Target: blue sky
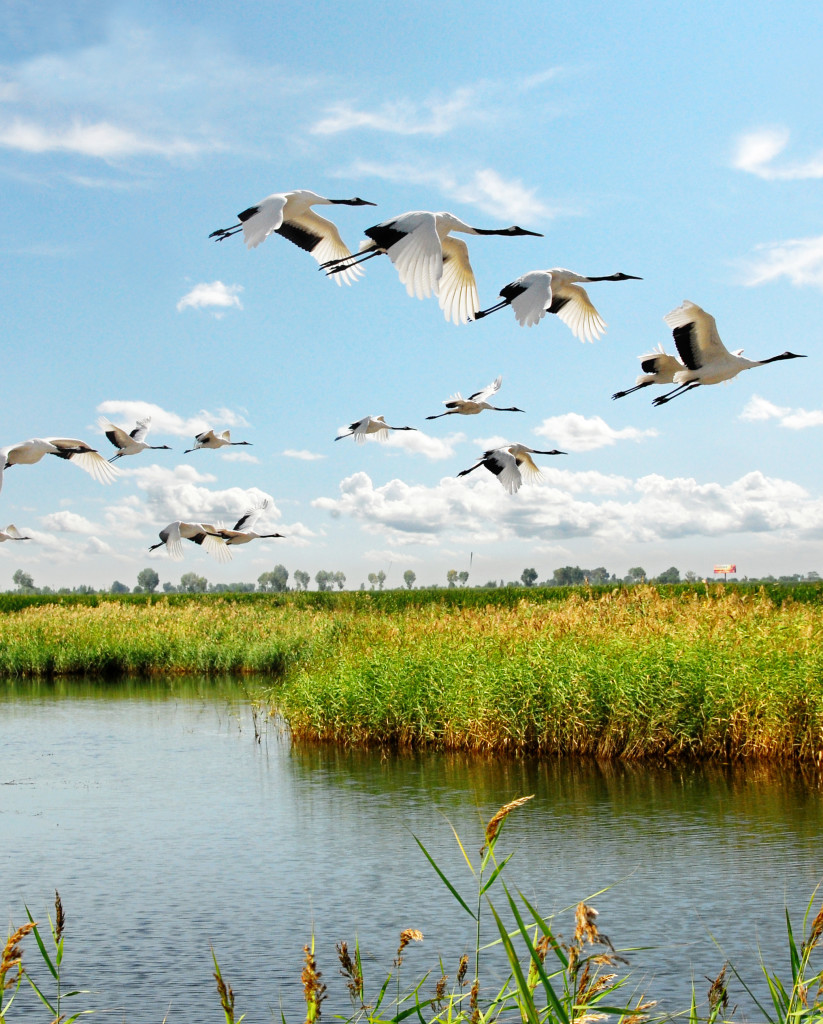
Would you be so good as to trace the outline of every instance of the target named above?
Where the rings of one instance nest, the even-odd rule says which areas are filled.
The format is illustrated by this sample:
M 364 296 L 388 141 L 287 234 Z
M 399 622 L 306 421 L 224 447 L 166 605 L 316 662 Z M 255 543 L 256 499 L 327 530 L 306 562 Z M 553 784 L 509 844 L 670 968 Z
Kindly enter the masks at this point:
M 329 3 L 33 3 L 5 0 L 0 48 L 0 146 L 4 375 L 0 446 L 42 436 L 80 437 L 112 454 L 96 422 L 101 414 L 130 430 L 138 416 L 153 415 L 148 441 L 174 448 L 119 460 L 120 476 L 108 487 L 52 456 L 6 473 L 0 516 L 33 539 L 0 545 L 0 589 L 23 567 L 40 586 L 132 584 L 149 564 L 172 583 L 191 570 L 215 582 L 254 579 L 280 561 L 289 569 L 343 571 L 352 587 L 382 568 L 395 586 L 411 568 L 419 583 L 444 582 L 447 569 L 471 569 L 471 582 L 516 578 L 529 565 L 544 579 L 559 565 L 710 573 L 714 563 L 735 562 L 740 575 L 823 571 L 823 518 L 819 315 L 823 285 L 822 31 L 800 3 L 686 4 L 675 11 L 650 3 L 554 5 Z M 470 325 L 447 324 L 435 299 L 410 299 L 387 258 L 373 259 L 352 288 L 325 279 L 310 256 L 277 235 L 250 252 L 237 237 L 216 245 L 207 235 L 268 194 L 297 188 L 337 198 L 361 196 L 378 206 L 322 208 L 354 251 L 366 227 L 409 210 L 446 210 L 479 227 L 523 225 L 544 238 L 467 237 L 482 306 L 492 305 L 501 286 L 530 270 L 560 266 L 591 276 L 623 271 L 644 280 L 589 285 L 589 294 L 609 327 L 600 341 L 581 345 L 553 315 L 525 330 L 507 309 Z M 663 317 L 686 298 L 713 314 L 726 346 L 756 360 L 790 349 L 810 358 L 772 364 L 653 409 L 653 387 L 612 403 L 610 395 L 635 383 L 640 356 L 660 343 L 675 351 Z M 191 544 L 183 564 L 146 549 L 172 519 L 232 522 L 266 495 L 272 502 L 262 523 L 286 537 L 237 548 L 225 567 Z M 485 448 L 514 441 L 570 453 L 540 460 L 542 478 L 509 496 L 485 470 L 458 479 Z M 499 402 L 527 412 L 427 420 L 452 393 L 476 391 L 501 374 Z M 341 427 L 368 414 L 420 428 L 379 443 L 332 442 Z M 196 432 L 210 425 L 254 446 L 184 455 Z

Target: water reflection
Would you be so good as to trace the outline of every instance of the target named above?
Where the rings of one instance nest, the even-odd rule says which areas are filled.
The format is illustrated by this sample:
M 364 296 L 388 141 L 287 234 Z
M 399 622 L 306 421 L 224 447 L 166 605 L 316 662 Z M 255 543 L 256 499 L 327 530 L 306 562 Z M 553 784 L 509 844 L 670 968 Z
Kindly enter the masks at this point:
M 771 965 L 787 973 L 784 908 L 788 906 L 798 926 L 811 892 L 823 873 L 819 848 L 821 800 L 816 780 L 764 768 L 646 767 L 555 762 L 479 760 L 459 755 L 396 756 L 326 747 L 294 749 L 275 721 L 260 738 L 236 682 L 170 678 L 142 684 L 16 683 L 0 691 L 4 754 L 0 771 L 0 820 L 5 866 L 0 911 L 19 925 L 25 901 L 43 919 L 58 887 L 68 914 L 67 968 L 71 982 L 99 990 L 94 1006 L 119 1008 L 113 1019 L 188 1021 L 218 1011 L 209 955 L 211 942 L 248 1020 L 266 1020 L 282 1001 L 288 1020 L 302 1021 L 300 974 L 303 945 L 315 930 L 320 966 L 331 993 L 325 1016 L 346 1008 L 346 993 L 334 957 L 334 943 L 359 937 L 366 954 L 367 981 L 379 985 L 402 928 L 419 927 L 427 939 L 407 952 L 409 973 L 435 966 L 441 952 L 452 974 L 460 953 L 473 946 L 472 920 L 451 902 L 411 837 L 417 835 L 467 897 L 474 888 L 449 826 L 476 852 L 482 841 L 482 825 L 505 801 L 531 792 L 536 799 L 508 820 L 501 846 L 516 851 L 509 878 L 548 915 L 611 885 L 596 901 L 602 928 L 618 946 L 653 947 L 631 955 L 636 984 L 674 1010 L 687 1008 L 693 975 L 701 992 L 723 962 L 712 935 L 756 983 L 758 944 Z M 573 927 L 568 914 L 558 922 L 561 933 Z

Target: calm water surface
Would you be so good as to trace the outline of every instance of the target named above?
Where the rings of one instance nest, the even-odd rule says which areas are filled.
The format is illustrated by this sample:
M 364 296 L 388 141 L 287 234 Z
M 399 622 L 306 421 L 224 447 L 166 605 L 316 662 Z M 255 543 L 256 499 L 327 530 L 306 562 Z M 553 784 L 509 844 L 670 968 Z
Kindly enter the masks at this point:
M 407 979 L 436 968 L 439 955 L 452 975 L 461 953 L 473 948 L 472 921 L 450 898 L 411 837 L 417 835 L 467 897 L 474 891 L 449 823 L 474 853 L 482 843 L 482 825 L 505 801 L 534 792 L 532 803 L 509 818 L 498 850 L 515 853 L 506 875 L 548 915 L 611 887 L 591 900 L 600 912 L 599 925 L 618 947 L 645 947 L 630 954 L 634 986 L 673 1011 L 687 1008 L 693 977 L 701 998 L 728 955 L 752 984 L 759 985 L 758 947 L 769 964 L 786 975 L 785 908 L 799 927 L 810 896 L 823 875 L 821 792 L 813 779 L 761 769 L 646 768 L 529 761 L 493 762 L 446 755 L 391 757 L 330 749 L 294 749 L 274 723 L 265 727 L 258 743 L 250 710 L 235 690 L 171 682 L 150 687 L 0 687 L 0 908 L 7 924 L 25 921 L 24 903 L 44 922 L 58 888 L 68 917 L 65 965 L 69 985 L 95 990 L 85 1004 L 103 1009 L 102 1020 L 153 1022 L 222 1019 L 211 973 L 210 944 L 249 1022 L 278 1020 L 281 1005 L 290 1024 L 304 1020 L 300 979 L 302 948 L 314 931 L 320 968 L 331 993 L 323 1008 L 327 1020 L 348 1005 L 336 964 L 335 943 L 360 937 L 372 992 L 380 985 L 403 928 L 420 928 L 426 940 L 407 954 Z M 567 936 L 573 929 L 573 914 L 561 912 L 556 927 Z M 736 983 L 730 997 L 751 1017 L 750 1004 Z M 42 1018 L 28 1002 L 17 1019 Z M 27 963 L 37 966 L 31 945 Z

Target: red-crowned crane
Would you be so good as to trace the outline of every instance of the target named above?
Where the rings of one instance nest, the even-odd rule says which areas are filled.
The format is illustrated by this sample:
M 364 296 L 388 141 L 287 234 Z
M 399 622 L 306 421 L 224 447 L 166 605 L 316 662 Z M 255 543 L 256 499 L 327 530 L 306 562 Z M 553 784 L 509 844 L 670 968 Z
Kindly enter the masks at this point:
M 386 440 L 390 430 L 407 431 L 418 429 L 408 426 L 397 427 L 386 424 L 383 415 L 374 417 L 367 416 L 349 425 L 349 432 L 338 435 L 334 440 L 336 441 L 352 435 L 357 443 L 364 443 L 368 435 L 375 435 L 378 441 Z
M 498 376 L 495 380 L 484 388 L 464 399 L 459 392 L 443 403 L 447 407 L 447 412 L 426 417 L 427 421 L 454 414 L 467 415 L 474 415 L 486 410 L 524 412 L 524 410 L 514 407 L 498 407 L 490 404 L 487 400 L 498 392 L 502 383 L 502 376 Z
M 251 445 L 251 442 L 243 441 L 237 442 L 231 440 L 230 431 L 226 430 L 219 434 L 215 434 L 214 429 L 210 429 L 195 436 L 195 444 L 192 449 L 184 450 L 184 454 L 199 449 L 218 449 L 226 446 Z
M 329 261 L 350 258 L 352 254 L 341 238 L 337 227 L 330 221 L 314 212 L 311 207 L 318 205 L 374 206 L 375 204 L 356 197 L 352 199 L 330 199 L 308 190 L 294 190 L 269 196 L 238 214 L 238 224 L 211 232 L 210 236 L 220 242 L 242 230 L 247 248 L 256 248 L 272 233 L 276 232 L 311 254 L 318 263 L 324 264 Z M 341 278 L 349 285 L 362 273 L 357 270 L 344 269 L 340 273 L 336 283 L 341 284 Z
M 384 253 L 388 255 L 409 295 L 422 299 L 436 294 L 446 319 L 458 324 L 472 319 L 479 304 L 474 276 L 465 242 L 450 236 L 451 232 L 479 235 L 526 235 L 543 237 L 538 233 L 515 226 L 498 229 L 484 229 L 471 226 L 448 212 L 411 211 L 366 229 L 367 240 L 361 242 L 359 256 L 351 260 L 341 259 L 328 261 L 325 266 L 329 274 L 344 273 L 368 259 Z
M 135 427 L 131 432 L 128 432 L 102 417 L 98 421 L 98 425 L 113 446 L 119 450 L 108 460 L 110 463 L 124 456 L 135 455 L 145 450 L 170 450 L 168 445 L 153 446 L 145 442 L 144 439 L 149 429 L 151 417 L 147 417 L 142 420 L 138 420 Z
M 235 524 L 232 529 L 216 528 L 215 532 L 223 541 L 227 545 L 234 545 L 245 544 L 255 539 L 272 538 L 281 538 L 285 535 L 277 533 L 259 533 L 254 531 L 254 527 L 262 513 L 268 508 L 270 502 L 266 499 L 258 505 L 247 510 Z
M 638 376 L 634 387 L 612 394 L 612 399 L 618 399 L 643 388 L 655 384 L 668 384 L 673 382 L 675 373 L 684 369 L 684 364 L 674 356 L 665 352 L 662 345 L 658 345 L 657 349 L 640 357 L 642 374 Z
M 601 277 L 579 275 L 562 267 L 546 270 L 536 270 L 525 274 L 506 285 L 499 293 L 503 300 L 488 309 L 476 311 L 473 318 L 480 319 L 510 304 L 518 323 L 526 327 L 534 326 L 548 313 L 555 313 L 580 341 L 592 341 L 599 338 L 605 330 L 606 324 L 591 302 L 587 293 L 578 283 L 582 282 L 642 280 L 636 276 L 619 273 Z
M 27 540 L 32 538 L 22 535 L 14 524 L 9 524 L 4 530 L 0 530 L 0 543 L 11 540 Z
M 184 558 L 182 540 L 187 540 L 202 546 L 205 551 L 218 562 L 226 562 L 231 560 L 231 553 L 217 532 L 217 528 L 211 524 L 174 521 L 158 533 L 161 541 L 150 546 L 150 551 L 165 545 L 169 557 L 176 561 L 180 561 Z
M 659 406 L 698 386 L 714 384 L 729 380 L 744 370 L 783 360 L 806 357 L 787 351 L 764 360 L 749 360 L 742 356 L 742 349 L 733 353 L 728 350 L 720 339 L 714 317 L 692 302 L 688 300 L 662 318 L 672 329 L 676 346 L 685 367 L 673 375 L 673 382 L 678 385 L 674 390 L 653 400 L 653 405 Z
M 531 458 L 530 454 L 560 455 L 567 453 L 558 450 L 540 451 L 517 443 L 484 452 L 478 462 L 473 466 L 458 473 L 458 477 L 464 476 L 483 466 L 497 477 L 502 486 L 508 493 L 515 494 L 523 483 L 523 476 L 534 479 L 540 476 L 540 471 Z
M 101 483 L 111 483 L 118 474 L 117 470 L 95 449 L 82 440 L 55 437 L 33 438 L 23 442 L 0 447 L 0 487 L 2 487 L 4 471 L 13 465 L 30 465 L 39 462 L 45 455 L 49 454 L 71 462 L 91 475 Z

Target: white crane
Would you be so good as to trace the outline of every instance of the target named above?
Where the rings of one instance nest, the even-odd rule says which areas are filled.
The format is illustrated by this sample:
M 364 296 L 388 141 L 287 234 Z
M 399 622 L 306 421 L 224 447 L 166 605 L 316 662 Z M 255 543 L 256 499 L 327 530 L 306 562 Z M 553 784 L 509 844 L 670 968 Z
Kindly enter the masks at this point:
M 108 460 L 110 463 L 124 456 L 135 455 L 145 450 L 171 450 L 168 445 L 153 446 L 144 441 L 151 422 L 151 416 L 142 420 L 138 420 L 135 427 L 131 432 L 127 432 L 103 417 L 98 420 L 98 425 L 113 446 L 118 449 L 117 453 Z
M 787 351 L 764 360 L 749 360 L 742 356 L 742 349 L 730 353 L 720 339 L 714 317 L 692 302 L 688 300 L 662 318 L 672 329 L 676 347 L 685 366 L 673 375 L 673 382 L 678 385 L 674 390 L 653 400 L 653 405 L 658 406 L 698 386 L 714 384 L 729 380 L 744 370 L 778 361 L 806 357 Z
M 21 535 L 19 531 L 14 524 L 9 524 L 4 530 L 0 530 L 0 543 L 10 540 L 27 540 L 32 538 L 27 536 Z
M 606 324 L 591 302 L 587 293 L 578 283 L 582 282 L 642 280 L 636 276 L 619 273 L 600 277 L 579 275 L 562 267 L 546 270 L 536 270 L 525 274 L 506 285 L 498 293 L 504 300 L 487 309 L 475 312 L 473 319 L 480 319 L 510 304 L 518 323 L 526 327 L 534 326 L 548 313 L 555 313 L 580 341 L 592 341 L 599 338 L 605 330 Z
M 258 533 L 254 531 L 254 527 L 262 513 L 268 508 L 270 502 L 266 499 L 258 505 L 247 510 L 235 524 L 232 529 L 217 528 L 216 533 L 226 545 L 235 545 L 247 543 L 255 539 L 270 538 L 281 538 L 285 535 L 277 533 Z
M 495 380 L 484 388 L 464 399 L 459 392 L 443 403 L 448 411 L 441 414 L 426 416 L 427 421 L 454 414 L 467 415 L 475 415 L 485 410 L 525 412 L 517 407 L 497 407 L 490 404 L 487 400 L 499 391 L 502 383 L 502 376 L 498 376 Z
M 231 553 L 220 536 L 216 531 L 216 527 L 211 524 L 174 521 L 158 533 L 161 541 L 148 547 L 150 551 L 165 545 L 169 557 L 176 561 L 180 561 L 184 558 L 182 540 L 187 540 L 202 546 L 207 553 L 217 561 L 223 563 L 231 560 Z
M 474 276 L 465 242 L 449 236 L 452 231 L 475 235 L 526 235 L 544 237 L 538 233 L 515 226 L 498 229 L 484 229 L 471 226 L 448 212 L 411 211 L 366 229 L 367 240 L 361 242 L 359 258 L 328 261 L 325 266 L 329 274 L 343 273 L 370 258 L 384 253 L 388 255 L 409 295 L 422 299 L 436 294 L 446 319 L 458 324 L 472 319 L 479 304 Z
M 226 430 L 219 434 L 215 434 L 214 429 L 210 429 L 195 436 L 195 444 L 193 448 L 184 451 L 184 454 L 196 450 L 203 448 L 208 449 L 217 449 L 226 446 L 247 445 L 251 445 L 251 442 L 243 441 L 237 442 L 231 440 L 230 430 Z
M 118 474 L 117 470 L 95 449 L 82 440 L 55 437 L 33 438 L 23 442 L 0 447 L 0 487 L 2 487 L 3 474 L 10 466 L 35 464 L 48 454 L 67 460 L 90 474 L 101 483 L 111 483 Z
M 388 432 L 392 430 L 403 431 L 410 431 L 418 429 L 410 426 L 395 427 L 385 423 L 384 417 L 380 415 L 375 417 L 367 416 L 349 425 L 349 432 L 338 435 L 334 440 L 336 441 L 349 436 L 354 436 L 355 442 L 363 444 L 366 440 L 367 435 L 376 435 L 378 441 L 385 441 L 388 436 Z
M 531 454 L 559 455 L 568 453 L 556 450 L 540 451 L 517 443 L 484 452 L 479 461 L 473 466 L 458 473 L 458 477 L 464 476 L 483 466 L 497 477 L 502 486 L 508 493 L 515 494 L 523 483 L 523 475 L 533 479 L 540 476 L 540 471 L 531 458 Z
M 311 206 L 322 205 L 374 206 L 375 204 L 356 197 L 352 199 L 330 199 L 308 190 L 294 190 L 269 196 L 238 214 L 238 224 L 212 232 L 209 237 L 222 241 L 242 230 L 247 248 L 252 249 L 261 244 L 271 233 L 276 232 L 308 252 L 321 264 L 351 257 L 351 252 L 343 242 L 335 224 L 311 210 Z M 339 276 L 350 285 L 363 272 L 346 269 Z
M 684 369 L 684 364 L 674 356 L 666 353 L 662 345 L 658 345 L 656 349 L 649 353 L 640 357 L 642 374 L 638 376 L 634 387 L 612 394 L 612 399 L 618 399 L 652 384 L 666 384 L 674 382 L 674 374 Z

